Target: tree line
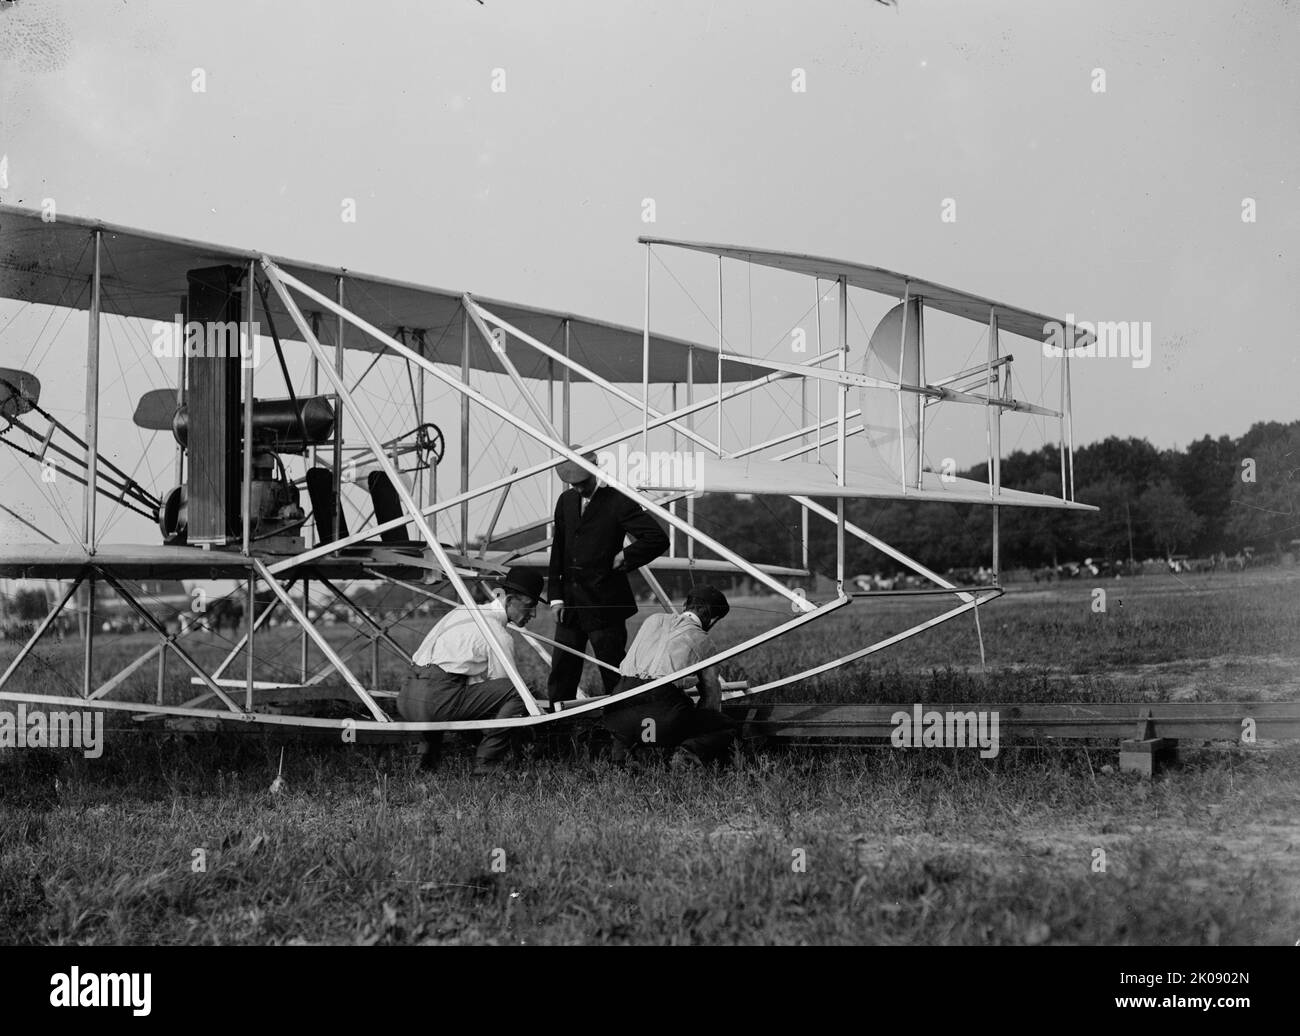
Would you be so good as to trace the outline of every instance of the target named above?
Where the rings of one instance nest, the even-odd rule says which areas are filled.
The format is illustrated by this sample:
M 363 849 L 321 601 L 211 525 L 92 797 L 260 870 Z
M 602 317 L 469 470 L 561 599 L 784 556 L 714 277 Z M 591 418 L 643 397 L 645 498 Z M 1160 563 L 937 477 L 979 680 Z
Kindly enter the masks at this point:
M 1258 422 L 1239 438 L 1206 436 L 1181 449 L 1159 450 L 1145 439 L 1111 437 L 1076 449 L 1074 459 L 1075 500 L 1097 506 L 1100 511 L 1083 513 L 1013 507 L 1000 508 L 1001 568 L 1054 566 L 1087 558 L 1117 562 L 1184 555 L 1207 557 L 1252 548 L 1260 554 L 1285 552 L 1300 535 L 1300 423 Z M 935 569 L 972 568 L 990 563 L 992 512 L 987 506 L 848 499 L 847 519 Z M 784 498 L 706 495 L 696 501 L 696 523 L 752 559 L 797 566 L 802 561 L 800 508 Z M 1049 445 L 1032 452 L 1017 451 L 1002 460 L 1002 486 L 1059 497 L 1062 492 L 1059 448 Z M 813 515 L 809 525 L 810 565 L 820 572 L 834 569 L 834 526 Z M 894 563 L 858 539 L 845 539 L 848 574 L 893 570 Z M 986 463 L 958 473 L 981 482 L 987 479 Z

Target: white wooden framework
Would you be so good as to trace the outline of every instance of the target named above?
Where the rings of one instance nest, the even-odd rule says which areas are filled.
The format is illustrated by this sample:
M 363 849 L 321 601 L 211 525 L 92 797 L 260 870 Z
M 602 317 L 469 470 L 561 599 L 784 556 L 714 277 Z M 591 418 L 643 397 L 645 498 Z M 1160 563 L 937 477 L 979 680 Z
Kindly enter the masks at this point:
M 350 275 L 247 253 L 73 221 L 92 235 L 86 402 L 83 542 L 71 547 L 18 545 L 0 549 L 0 574 L 42 570 L 71 579 L 70 587 L 0 675 L 0 700 L 319 729 L 418 731 L 530 726 L 600 709 L 788 636 L 865 595 L 846 588 L 846 539 L 863 542 L 932 584 L 934 595 L 954 597 L 953 606 L 892 636 L 759 685 L 730 684 L 726 697 L 751 696 L 825 674 L 970 612 L 1000 596 L 997 517 L 1000 506 L 1085 508 L 1073 501 L 1069 373 L 1063 363 L 1060 410 L 1011 396 L 1011 355 L 1001 354 L 1000 330 L 1027 334 L 1041 316 L 907 276 L 838 261 L 723 246 L 645 239 L 644 321 L 640 332 L 564 315 L 370 278 L 345 292 Z M 143 278 L 163 265 L 216 258 L 244 269 L 244 320 L 276 316 L 309 351 L 312 394 L 322 385 L 336 405 L 333 437 L 319 452 L 333 454 L 337 524 L 344 513 L 339 488 L 345 453 L 385 474 L 401 501 L 402 515 L 287 554 L 260 551 L 251 531 L 252 450 L 243 449 L 241 536 L 231 550 L 194 553 L 197 548 L 110 548 L 97 539 L 99 351 L 105 237 L 131 243 Z M 622 694 L 572 703 L 559 712 L 533 694 L 512 658 L 491 633 L 472 588 L 513 563 L 542 564 L 549 545 L 545 513 L 533 524 L 537 535 L 521 548 L 491 549 L 510 489 L 568 460 L 635 501 L 670 530 L 672 551 L 641 572 L 661 608 L 674 607 L 655 571 L 726 572 L 743 575 L 789 606 L 792 617 L 686 669 Z M 346 578 L 383 579 L 446 603 L 465 605 L 519 695 L 527 714 L 513 719 L 430 723 L 403 723 L 391 713 L 396 687 L 381 685 L 380 648 L 409 664 L 410 654 L 389 634 L 394 621 L 374 617 L 337 583 Z M 845 518 L 845 500 L 858 498 L 991 504 L 994 580 L 987 586 L 962 588 Z M 14 687 L 13 676 L 81 585 L 110 587 L 156 635 L 158 642 L 115 674 L 92 686 L 94 594 L 88 600 L 82 694 L 41 694 Z M 817 348 L 810 360 L 794 363 L 729 351 L 723 332 L 723 260 L 757 263 L 813 277 L 817 301 Z M 430 467 L 408 484 L 399 465 L 400 448 L 383 434 L 358 400 L 358 385 L 345 378 L 345 348 L 402 360 L 415 425 L 424 427 L 428 387 L 453 393 L 459 418 L 459 479 L 438 479 Z M 245 633 L 210 673 L 127 585 L 132 571 L 184 571 L 198 566 L 245 582 Z M 695 522 L 694 499 L 701 492 L 748 492 L 787 497 L 800 507 L 801 569 L 754 562 Z M 718 257 L 717 349 L 652 334 L 651 253 L 654 246 L 688 248 Z M 1006 413 L 1034 414 L 1060 421 L 1062 492 L 1060 498 L 1017 492 L 1000 484 L 1001 421 Z M 978 406 L 985 410 L 988 484 L 945 479 L 923 467 L 926 412 L 946 404 Z M 987 361 L 945 376 L 927 376 L 924 313 L 929 307 L 988 323 Z M 730 449 L 724 445 L 724 409 L 732 400 L 798 381 L 800 408 L 794 426 Z M 657 434 L 693 446 L 707 459 L 698 478 L 659 471 L 636 483 L 587 455 L 637 443 L 648 454 Z M 496 422 L 550 455 L 471 486 L 471 415 Z M 900 300 L 867 347 L 881 367 L 875 374 L 851 355 L 848 326 L 849 286 L 891 293 Z M 275 612 L 301 630 L 298 681 L 257 679 L 254 640 Z M 313 624 L 308 611 L 311 589 L 348 610 L 369 634 L 369 678 Z M 317 689 L 335 674 L 365 715 L 349 720 L 271 712 L 263 703 L 276 693 Z M 622 427 L 576 446 L 570 436 L 575 384 L 597 391 L 628 415 Z M 818 602 L 806 592 L 810 524 L 828 521 L 835 531 L 834 592 Z M 192 671 L 196 694 L 179 705 L 162 701 L 163 667 L 171 655 Z M 153 660 L 159 665 L 159 697 L 152 703 L 115 698 L 129 676 Z M 834 285 L 839 315 L 838 343 L 823 352 L 820 314 L 823 282 Z M 575 325 L 603 337 L 618 359 L 578 357 L 572 336 Z M 882 418 L 894 421 L 887 449 L 871 454 L 885 468 L 854 465 L 855 443 L 874 448 Z M 469 505 L 490 500 L 492 519 L 477 551 L 470 542 Z M 417 550 L 385 548 L 375 537 L 411 522 L 418 530 Z M 19 286 L 0 268 L 0 295 L 49 303 L 46 287 Z M 508 406 L 475 373 L 488 370 L 505 377 L 525 406 Z M 402 322 L 382 326 L 369 295 L 383 289 Z M 19 389 L 0 377 L 0 414 L 17 419 Z M 544 660 L 547 648 L 570 651 L 539 633 L 519 631 Z M 116 313 L 149 318 L 151 302 L 131 310 L 113 290 Z M 243 400 L 255 400 L 256 372 L 251 364 L 243 371 Z M 450 547 L 437 534 L 439 516 L 459 528 Z M 652 388 L 671 384 L 671 407 L 655 406 Z M 253 442 L 252 406 L 243 405 L 243 442 Z M 420 320 L 419 292 L 442 321 Z M 822 384 L 833 390 L 834 413 L 822 414 Z M 325 658 L 318 670 L 308 672 L 309 643 Z M 181 385 L 163 390 L 163 403 L 182 397 L 184 360 Z M 241 650 L 247 663 L 241 677 L 230 672 Z M 0 244 L 13 211 L 0 210 Z M 410 580 L 412 567 L 424 573 L 426 585 Z M 529 386 L 546 385 L 544 405 Z M 19 222 L 36 242 L 43 231 Z M 320 335 L 332 323 L 333 349 Z M 718 560 L 698 559 L 697 545 Z

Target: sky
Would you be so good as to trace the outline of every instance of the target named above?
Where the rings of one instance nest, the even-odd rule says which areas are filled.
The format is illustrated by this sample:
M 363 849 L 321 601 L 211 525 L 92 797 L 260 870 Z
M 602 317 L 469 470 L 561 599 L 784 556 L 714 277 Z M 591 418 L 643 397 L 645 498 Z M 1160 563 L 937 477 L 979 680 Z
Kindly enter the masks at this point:
M 897 9 L 865 1 L 600 3 L 450 0 L 420 3 L 190 3 L 23 0 L 0 8 L 0 200 L 33 208 L 52 198 L 61 212 L 634 324 L 641 321 L 644 259 L 638 234 L 715 241 L 835 257 L 890 268 L 1049 314 L 1149 323 L 1152 353 L 1146 368 L 1122 358 L 1078 360 L 1072 370 L 1076 444 L 1115 435 L 1145 437 L 1162 448 L 1300 417 L 1296 347 L 1300 225 L 1300 4 L 1290 0 L 1229 4 L 1204 0 L 899 1 Z M 74 414 L 84 373 L 84 321 L 69 321 L 55 349 L 67 379 L 49 379 L 48 404 Z M 691 304 L 666 287 L 657 329 L 700 334 Z M 26 355 L 31 321 L 21 318 L 0 334 L 0 366 Z M 133 431 L 109 429 L 105 443 L 115 456 L 131 456 Z M 665 252 L 660 258 L 689 282 L 691 260 Z M 1033 448 L 1033 425 L 1003 442 Z M 356 222 L 339 217 L 345 198 L 356 199 Z M 13 458 L 0 458 L 0 478 L 15 479 Z M 0 329 L 19 307 L 0 300 Z M 960 464 L 983 459 L 955 444 Z

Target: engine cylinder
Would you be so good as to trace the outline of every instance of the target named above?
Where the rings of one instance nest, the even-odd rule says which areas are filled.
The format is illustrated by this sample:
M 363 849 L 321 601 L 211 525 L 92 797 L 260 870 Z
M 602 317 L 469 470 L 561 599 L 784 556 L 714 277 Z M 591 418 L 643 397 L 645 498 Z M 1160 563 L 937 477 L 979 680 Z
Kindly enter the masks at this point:
M 278 452 L 294 452 L 328 441 L 333 433 L 335 416 L 333 406 L 325 396 L 298 398 L 306 433 L 305 439 L 291 399 L 255 400 L 253 410 L 253 426 L 255 441 Z M 187 447 L 189 426 L 188 407 L 182 406 L 176 411 L 172 424 L 173 435 L 182 448 Z

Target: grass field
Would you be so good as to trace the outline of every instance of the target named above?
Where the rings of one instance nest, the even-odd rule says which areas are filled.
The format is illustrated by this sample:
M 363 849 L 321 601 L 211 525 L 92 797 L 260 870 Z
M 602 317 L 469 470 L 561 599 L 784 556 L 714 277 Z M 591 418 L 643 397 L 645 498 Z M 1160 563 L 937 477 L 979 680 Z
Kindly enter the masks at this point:
M 303 744 L 265 735 L 150 735 L 112 730 L 100 760 L 46 750 L 0 751 L 0 943 L 496 942 L 501 943 L 1295 943 L 1300 929 L 1300 746 L 1212 746 L 1184 751 L 1184 765 L 1152 783 L 1114 773 L 1115 749 L 1019 745 L 985 761 L 972 751 L 864 749 L 750 749 L 726 772 L 617 771 L 584 742 L 535 745 L 519 771 L 489 780 L 470 778 L 468 750 L 453 755 L 434 777 L 415 774 L 411 749 Z M 1107 611 L 1094 613 L 1089 584 L 1023 588 L 981 610 L 988 669 L 982 673 L 973 621 L 968 615 L 819 684 L 784 690 L 785 700 L 896 701 L 1294 700 L 1300 687 L 1300 573 L 1275 570 L 1181 579 L 1159 577 L 1107 583 Z M 938 601 L 858 602 L 807 632 L 740 661 L 729 675 L 763 679 L 831 657 L 944 608 Z M 43 649 L 18 675 L 30 689 L 70 690 L 79 684 L 80 646 L 70 641 Z M 726 644 L 789 614 L 763 599 L 742 602 L 718 631 Z M 100 637 L 97 675 L 107 676 L 150 640 Z M 283 664 L 296 663 L 296 644 L 282 628 L 258 641 Z M 156 671 L 147 665 L 130 693 L 152 698 Z M 173 664 L 166 693 L 173 699 L 190 690 Z M 200 633 L 200 656 L 221 657 L 215 636 Z M 286 789 L 269 793 L 283 747 Z M 398 634 L 405 644 L 419 638 L 423 621 Z M 343 644 L 349 631 L 335 626 L 329 638 Z

